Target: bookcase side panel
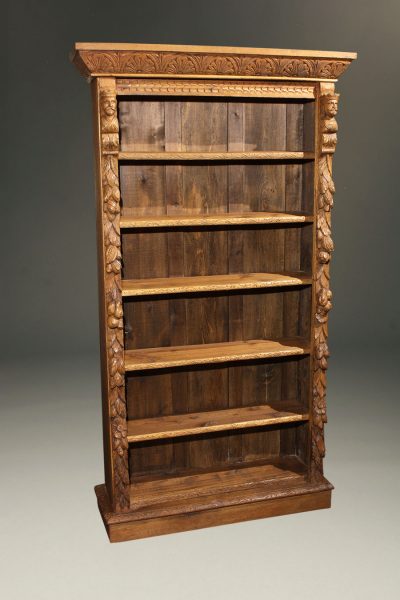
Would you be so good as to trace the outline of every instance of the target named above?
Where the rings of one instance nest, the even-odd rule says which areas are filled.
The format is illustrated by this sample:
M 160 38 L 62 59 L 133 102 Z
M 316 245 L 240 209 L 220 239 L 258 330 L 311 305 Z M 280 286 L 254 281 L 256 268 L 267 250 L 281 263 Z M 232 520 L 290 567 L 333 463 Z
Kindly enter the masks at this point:
M 98 78 L 92 83 L 96 166 L 99 292 L 100 333 L 102 382 L 104 457 L 106 485 L 110 502 L 114 510 L 118 512 L 129 509 L 128 444 L 126 434 L 126 405 L 125 401 L 123 319 L 121 291 L 121 261 L 119 220 L 120 214 L 120 196 L 118 170 L 119 128 L 118 123 L 115 78 Z
M 331 231 L 331 213 L 335 188 L 332 177 L 332 160 L 336 147 L 338 126 L 335 118 L 338 105 L 338 98 L 333 83 L 324 83 L 320 85 L 318 131 L 318 153 L 316 197 L 316 237 L 314 279 L 314 305 L 315 309 L 314 328 L 313 374 L 311 429 L 311 477 L 313 481 L 323 478 L 323 459 L 325 455 L 324 426 L 327 421 L 326 410 L 327 361 L 329 356 L 327 341 L 328 333 L 328 313 L 332 306 L 332 293 L 330 289 L 330 277 L 329 268 L 333 246 Z

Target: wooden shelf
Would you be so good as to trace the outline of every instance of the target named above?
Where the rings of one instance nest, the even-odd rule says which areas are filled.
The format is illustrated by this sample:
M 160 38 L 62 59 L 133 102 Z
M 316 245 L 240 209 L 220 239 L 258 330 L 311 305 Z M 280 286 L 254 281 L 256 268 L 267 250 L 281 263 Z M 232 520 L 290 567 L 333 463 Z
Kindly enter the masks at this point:
M 132 297 L 152 295 L 192 293 L 195 292 L 240 290 L 303 285 L 310 285 L 312 281 L 311 276 L 287 274 L 253 273 L 245 274 L 239 273 L 233 274 L 202 276 L 180 277 L 126 280 L 122 280 L 122 296 L 127 297 Z
M 124 151 L 119 151 L 118 156 L 119 160 L 124 161 L 225 161 L 233 160 L 240 161 L 263 160 L 313 160 L 315 156 L 313 152 L 293 151 L 260 151 L 238 152 L 170 152 L 163 151 L 161 152 L 144 152 L 136 151 L 132 152 Z
M 301 223 L 312 222 L 314 217 L 307 215 L 272 212 L 249 212 L 233 213 L 178 215 L 136 216 L 137 215 L 126 213 L 121 215 L 120 222 L 120 228 L 159 228 L 182 227 L 236 226 L 241 225 L 296 224 Z
M 295 456 L 288 456 L 284 457 L 278 457 L 274 460 L 266 460 L 247 463 L 233 467 L 228 466 L 224 469 L 207 468 L 207 471 L 195 470 L 165 478 L 145 477 L 136 478 L 130 486 L 130 497 L 131 507 L 135 509 L 159 505 L 163 502 L 167 503 L 185 500 L 195 497 L 203 498 L 236 491 L 254 489 L 268 485 L 272 490 L 276 487 L 289 487 L 303 482 L 307 472 L 305 465 Z
M 195 345 L 149 348 L 130 350 L 125 351 L 125 371 L 139 371 L 151 369 L 161 369 L 192 365 L 209 364 L 234 361 L 239 361 L 307 354 L 309 350 L 300 338 L 276 341 L 266 340 L 254 340 Z
M 288 407 L 284 410 L 279 411 L 268 405 L 262 405 L 195 413 L 190 413 L 153 418 L 139 419 L 128 421 L 128 431 L 127 438 L 130 443 L 143 442 L 151 440 L 172 438 L 196 435 L 213 432 L 258 427 L 293 422 L 299 422 L 308 420 L 308 415 L 298 407 Z

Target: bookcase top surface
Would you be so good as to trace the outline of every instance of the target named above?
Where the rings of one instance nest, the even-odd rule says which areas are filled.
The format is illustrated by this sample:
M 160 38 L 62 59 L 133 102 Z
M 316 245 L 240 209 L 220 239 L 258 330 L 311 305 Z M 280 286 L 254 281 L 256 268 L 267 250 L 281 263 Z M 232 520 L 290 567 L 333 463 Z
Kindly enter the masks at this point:
M 74 46 L 71 56 L 71 60 L 85 77 L 107 76 L 142 77 L 150 76 L 159 77 L 189 77 L 269 79 L 284 79 L 335 80 L 343 73 L 352 61 L 357 58 L 357 53 L 348 52 L 238 47 L 175 45 L 120 43 L 88 43 L 78 42 Z

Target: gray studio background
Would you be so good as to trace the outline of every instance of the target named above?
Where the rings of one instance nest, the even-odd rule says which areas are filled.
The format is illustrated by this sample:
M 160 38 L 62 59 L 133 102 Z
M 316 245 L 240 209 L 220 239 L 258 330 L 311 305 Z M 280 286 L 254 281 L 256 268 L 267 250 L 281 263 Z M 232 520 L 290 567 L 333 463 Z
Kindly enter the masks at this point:
M 7 134 L 0 145 L 8 175 L 2 194 L 1 271 L 2 433 L 0 437 L 2 472 L 1 547 L 7 598 L 103 599 L 126 595 L 142 599 L 259 598 L 273 593 L 274 598 L 381 599 L 396 598 L 399 522 L 395 497 L 399 491 L 398 392 L 397 379 L 399 322 L 399 106 L 400 4 L 398 0 L 274 1 L 269 0 L 87 1 L 14 0 L 8 4 L 7 81 L 6 105 L 2 115 Z M 228 526 L 110 546 L 97 513 L 92 486 L 103 481 L 101 451 L 94 196 L 90 88 L 67 58 L 74 41 L 172 43 L 358 51 L 359 58 L 340 79 L 339 143 L 334 162 L 336 191 L 333 227 L 336 248 L 331 268 L 334 303 L 330 324 L 329 419 L 327 442 L 326 476 L 336 485 L 333 510 Z

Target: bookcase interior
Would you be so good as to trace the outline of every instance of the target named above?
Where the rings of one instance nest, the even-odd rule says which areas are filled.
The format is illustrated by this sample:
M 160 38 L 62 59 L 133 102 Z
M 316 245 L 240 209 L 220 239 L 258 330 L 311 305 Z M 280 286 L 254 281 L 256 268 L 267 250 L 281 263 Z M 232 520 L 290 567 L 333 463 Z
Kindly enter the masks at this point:
M 290 274 L 302 279 L 297 285 L 258 290 L 253 289 L 218 291 L 167 293 L 124 298 L 124 350 L 219 343 L 241 340 L 267 340 L 294 339 L 307 348 L 310 344 L 312 245 L 313 234 L 314 160 L 254 160 L 250 162 L 226 160 L 162 160 L 162 152 L 314 151 L 315 101 L 284 101 L 268 99 L 149 98 L 124 96 L 118 100 L 121 152 L 159 152 L 159 160 L 125 160 L 119 165 L 122 217 L 186 216 L 276 213 L 310 217 L 304 222 L 227 226 L 222 222 L 216 225 L 169 226 L 168 222 L 155 228 L 123 227 L 121 233 L 123 283 L 133 281 L 136 286 L 153 278 L 155 283 L 168 279 L 253 273 Z M 126 377 L 126 393 L 128 425 L 140 420 L 238 408 L 268 406 L 277 411 L 295 410 L 308 415 L 310 391 L 310 356 L 301 356 L 216 365 L 196 366 L 128 373 Z M 307 469 L 309 447 L 308 422 L 302 422 L 228 431 L 219 431 L 139 442 L 130 445 L 129 468 L 131 483 L 202 474 L 207 469 L 229 470 L 257 464 L 277 463 L 290 457 L 297 459 L 297 468 Z

